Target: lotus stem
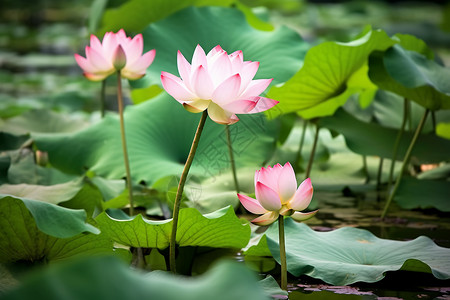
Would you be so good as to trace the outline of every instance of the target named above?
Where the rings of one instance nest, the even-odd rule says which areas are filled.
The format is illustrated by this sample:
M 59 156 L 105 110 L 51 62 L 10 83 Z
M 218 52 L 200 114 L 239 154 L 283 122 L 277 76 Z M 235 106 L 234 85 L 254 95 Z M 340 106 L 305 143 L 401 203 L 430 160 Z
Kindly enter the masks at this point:
M 302 132 L 299 144 L 299 146 L 295 163 L 296 166 L 299 166 L 301 159 L 301 154 L 304 142 L 305 135 L 307 127 L 308 122 L 307 120 L 303 120 Z
M 238 181 L 237 176 L 236 170 L 234 157 L 232 145 L 231 136 L 229 125 L 225 125 L 226 129 L 227 143 L 229 152 L 231 168 L 235 187 L 236 193 L 240 193 L 240 189 Z
M 103 119 L 105 115 L 106 105 L 106 94 L 105 96 L 106 90 L 106 79 L 104 79 L 103 81 L 102 79 L 101 88 L 100 100 L 101 108 L 101 118 Z
M 314 140 L 307 167 L 305 175 L 305 178 L 309 178 L 310 176 L 311 171 L 314 158 L 317 144 L 318 140 L 319 132 L 319 127 L 317 123 L 316 126 L 316 130 Z
M 117 91 L 118 106 L 120 121 L 121 136 L 122 142 L 122 146 L 126 175 L 126 181 L 128 190 L 129 202 L 130 206 L 129 213 L 132 217 L 134 214 L 134 208 L 132 188 L 132 184 L 128 153 L 126 139 L 124 119 L 124 107 L 122 93 L 121 76 L 120 69 L 117 73 L 117 87 L 118 93 Z
M 170 270 L 174 273 L 176 273 L 176 237 L 178 221 L 180 206 L 185 183 L 197 149 L 202 131 L 203 131 L 207 116 L 207 110 L 203 111 L 203 112 L 196 131 L 187 160 L 181 175 L 174 204 L 173 214 L 172 229 L 169 244 L 169 264 Z
M 280 285 L 281 289 L 287 291 L 287 263 L 286 254 L 285 241 L 284 220 L 284 216 L 280 214 L 278 218 L 279 236 L 280 257 L 281 273 L 281 280 Z
M 403 118 L 401 126 L 396 138 L 394 146 L 392 159 L 390 167 L 387 192 L 389 194 L 390 192 L 393 180 L 393 174 L 397 157 L 398 153 L 398 147 L 400 143 L 403 134 L 405 130 L 406 124 L 408 117 L 409 110 L 408 107 L 408 102 L 409 102 L 405 97 L 404 101 L 404 105 Z
M 412 153 L 412 151 L 417 140 L 424 126 L 427 116 L 429 112 L 429 109 L 426 109 L 422 118 L 417 128 L 409 146 L 405 155 L 400 172 L 397 178 L 393 189 L 391 193 L 390 193 L 381 216 L 381 220 L 385 217 L 391 202 L 394 197 L 397 190 L 401 181 L 403 174 L 405 171 Z

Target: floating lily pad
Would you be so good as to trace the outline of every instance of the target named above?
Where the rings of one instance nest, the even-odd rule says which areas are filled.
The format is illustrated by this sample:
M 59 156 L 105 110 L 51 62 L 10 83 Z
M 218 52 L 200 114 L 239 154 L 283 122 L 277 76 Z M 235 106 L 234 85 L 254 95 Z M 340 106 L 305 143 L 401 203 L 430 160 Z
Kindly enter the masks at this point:
M 149 185 L 161 178 L 171 175 L 180 175 L 186 161 L 200 116 L 186 111 L 180 104 L 167 94 L 163 93 L 154 99 L 126 109 L 125 114 L 125 125 L 132 178 L 134 182 L 144 181 Z M 32 135 L 38 148 L 42 151 L 48 152 L 50 164 L 66 173 L 84 174 L 86 169 L 90 169 L 98 175 L 110 179 L 118 179 L 125 176 L 121 143 L 119 121 L 116 115 L 109 114 L 103 120 L 84 130 L 71 134 L 58 134 L 50 135 L 36 134 Z M 263 114 L 241 115 L 240 121 L 230 127 L 237 166 L 259 165 L 269 157 L 273 151 L 276 127 L 276 122 L 268 122 Z M 217 124 L 208 119 L 205 125 L 190 173 L 202 177 L 210 177 L 222 171 L 230 168 L 230 164 L 225 132 L 225 126 Z
M 356 282 L 375 282 L 384 278 L 386 272 L 401 270 L 431 273 L 438 279 L 450 279 L 450 249 L 437 246 L 431 239 L 422 236 L 410 241 L 398 241 L 381 239 L 366 230 L 349 227 L 345 227 L 329 232 L 316 232 L 303 223 L 297 223 L 290 219 L 286 219 L 285 226 L 287 259 L 288 271 L 295 276 L 306 275 L 317 278 L 334 285 L 346 285 Z M 266 233 L 268 246 L 275 259 L 279 262 L 278 224 L 274 223 Z
M 280 87 L 272 87 L 267 96 L 281 102 L 277 105 L 279 111 L 283 113 L 287 113 L 311 108 L 324 103 L 322 106 L 332 111 L 337 109 L 342 104 L 342 101 L 325 104 L 325 102 L 347 92 L 348 82 L 354 73 L 362 68 L 367 63 L 367 59 L 370 53 L 377 50 L 384 50 L 396 43 L 383 31 L 379 30 L 371 30 L 358 39 L 348 43 L 330 42 L 323 43 L 311 48 L 306 55 L 303 67 L 285 84 Z M 359 85 L 371 87 L 367 80 L 362 80 Z M 358 86 L 358 82 L 361 76 L 356 79 L 354 86 Z M 307 118 L 314 117 L 310 113 Z M 316 113 L 322 113 L 320 110 Z
M 232 207 L 229 206 L 209 214 L 203 215 L 194 208 L 190 208 L 180 209 L 176 242 L 181 246 L 203 246 L 219 248 L 243 248 L 248 242 L 250 238 L 250 228 L 248 224 L 243 224 L 236 216 Z M 163 249 L 168 247 L 172 225 L 172 220 L 157 221 L 147 220 L 139 215 L 130 220 L 121 220 L 113 219 L 104 212 L 95 218 L 102 231 L 110 236 L 114 241 L 127 246 Z
M 266 300 L 271 298 L 264 293 L 254 274 L 243 266 L 234 262 L 220 262 L 203 275 L 193 278 L 178 276 L 162 271 L 156 271 L 146 274 L 131 269 L 120 261 L 111 257 L 98 257 L 81 260 L 77 260 L 69 264 L 52 265 L 50 269 L 42 271 L 14 290 L 1 298 L 6 300 L 21 299 L 40 299 L 57 300 L 65 298 L 69 295 L 76 299 L 94 300 L 103 299 L 140 299 L 189 300 L 206 299 L 227 300 L 231 299 Z
M 112 244 L 109 238 L 98 234 L 100 230 L 85 222 L 86 214 L 83 210 L 74 210 L 39 201 L 24 199 L 1 195 L 0 200 L 0 240 L 0 263 L 19 261 L 50 261 L 64 259 L 76 255 L 112 252 Z
M 152 84 L 161 84 L 160 80 L 161 70 L 178 75 L 177 62 L 177 51 L 180 50 L 185 57 L 190 61 L 196 45 L 200 44 L 206 52 L 219 45 L 230 54 L 235 51 L 243 50 L 244 60 L 259 61 L 260 65 L 255 78 L 274 78 L 272 84 L 277 84 L 286 81 L 294 75 L 300 67 L 304 56 L 309 46 L 295 31 L 283 26 L 273 31 L 263 31 L 255 29 L 248 24 L 243 13 L 236 9 L 219 7 L 189 7 L 151 25 L 142 32 L 144 40 L 144 50 L 156 49 L 157 54 L 154 61 L 147 71 L 147 76 L 137 82 L 138 87 L 146 87 Z

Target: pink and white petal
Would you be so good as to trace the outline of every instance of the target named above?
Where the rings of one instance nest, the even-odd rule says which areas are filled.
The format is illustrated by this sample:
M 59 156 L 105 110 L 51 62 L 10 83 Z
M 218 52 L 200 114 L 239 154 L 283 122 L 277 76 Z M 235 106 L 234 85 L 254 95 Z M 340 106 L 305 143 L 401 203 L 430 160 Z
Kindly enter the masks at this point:
M 236 51 L 229 55 L 229 57 L 231 64 L 232 68 L 232 73 L 237 73 L 241 72 L 243 65 L 243 54 L 241 50 L 237 51 Z
M 102 45 L 97 36 L 91 34 L 90 39 L 90 47 L 97 50 L 97 51 L 102 53 L 103 52 L 102 47 Z
M 203 49 L 200 45 L 197 45 L 193 55 L 192 62 L 191 64 L 195 71 L 199 66 L 203 65 L 206 69 L 207 67 L 207 61 L 205 53 Z
M 161 80 L 163 87 L 166 91 L 168 93 L 179 102 L 182 103 L 189 100 L 196 99 L 196 96 L 191 93 L 185 86 L 181 79 L 175 76 L 174 75 L 163 71 L 161 74 Z
M 88 79 L 92 81 L 99 81 L 103 80 L 113 73 L 92 73 L 84 72 L 83 75 Z
M 253 80 L 248 84 L 246 88 L 240 95 L 240 99 L 247 99 L 247 98 L 259 96 L 270 84 L 272 82 L 273 78 L 271 79 L 261 79 Z
M 208 107 L 208 114 L 211 119 L 215 122 L 219 124 L 230 125 L 238 121 L 239 119 L 236 120 L 236 116 L 233 113 L 226 111 L 219 106 L 213 102 L 210 102 L 209 106 Z
M 240 94 L 242 94 L 247 88 L 250 83 L 254 77 L 259 67 L 259 62 L 244 62 L 240 74 L 242 78 L 242 81 Z
M 116 47 L 118 46 L 118 42 L 116 36 L 116 34 L 112 32 L 108 32 L 106 33 L 105 34 L 102 43 L 102 45 L 103 53 L 108 60 L 111 60 Z
M 107 60 L 102 54 L 96 51 L 96 50 L 89 47 L 86 47 L 86 57 L 87 59 L 95 69 L 99 72 L 105 72 L 115 68 L 114 67 L 111 60 Z
M 212 48 L 206 56 L 208 60 L 213 57 L 219 53 L 225 52 L 220 45 L 215 46 L 213 49 Z
M 224 51 L 218 53 L 213 57 L 208 60 L 208 71 L 216 87 L 232 75 L 236 74 L 238 72 L 232 73 L 231 70 L 231 63 L 229 58 L 226 52 Z
M 262 168 L 259 173 L 258 180 L 260 182 L 271 188 L 272 190 L 277 191 L 278 187 L 278 181 L 276 176 L 272 176 L 275 174 L 272 172 L 272 168 L 269 166 L 266 168 Z
M 192 76 L 191 83 L 193 90 L 198 97 L 205 100 L 210 100 L 214 91 L 214 85 L 209 75 L 207 70 L 204 66 L 200 65 L 194 72 Z
M 278 190 L 280 197 L 282 205 L 283 204 L 287 203 L 294 195 L 296 193 L 297 187 L 297 182 L 294 170 L 289 162 L 287 162 L 282 169 L 279 175 L 278 180 Z
M 254 214 L 263 214 L 269 212 L 263 207 L 262 207 L 260 203 L 255 199 L 245 195 L 241 194 L 238 193 L 237 195 L 241 203 L 247 211 L 248 211 Z
M 130 72 L 141 73 L 145 73 L 146 69 L 151 65 L 155 57 L 155 49 L 149 51 L 144 54 L 137 60 L 133 63 L 128 64 L 128 60 L 125 68 Z
M 141 72 L 132 72 L 127 69 L 122 69 L 121 72 L 121 76 L 124 78 L 131 80 L 136 80 L 141 78 L 145 76 L 146 74 L 146 72 L 145 71 Z
M 191 87 L 190 83 L 191 71 L 191 66 L 189 63 L 180 51 L 178 49 L 177 56 L 177 65 L 180 77 L 184 82 L 186 86 Z
M 279 103 L 280 102 L 269 98 L 261 97 L 252 97 L 254 98 L 250 98 L 250 100 L 254 99 L 258 99 L 256 100 L 256 104 L 252 111 L 249 112 L 249 114 L 257 113 L 265 111 L 270 109 Z
M 311 201 L 313 194 L 313 189 L 310 178 L 306 178 L 300 185 L 295 193 L 293 198 L 292 199 L 288 204 L 290 208 L 296 211 L 301 211 L 307 208 L 309 205 Z
M 210 100 L 206 100 L 198 99 L 199 100 L 195 100 L 183 103 L 184 108 L 188 111 L 191 112 L 196 113 L 201 112 L 208 108 L 209 105 L 211 101 Z
M 259 202 L 266 210 L 271 211 L 279 211 L 282 207 L 278 193 L 268 186 L 260 182 L 257 182 L 255 188 L 255 192 L 256 198 Z
M 226 110 L 232 112 L 236 114 L 246 114 L 251 113 L 251 112 L 254 108 L 256 104 L 255 102 L 248 100 L 238 100 L 221 106 Z
M 138 34 L 130 42 L 126 44 L 122 44 L 127 56 L 127 63 L 129 60 L 130 64 L 132 64 L 137 61 L 141 57 L 143 50 L 143 39 L 142 34 Z
M 74 54 L 75 59 L 77 63 L 84 72 L 95 73 L 97 70 L 87 59 L 83 57 L 78 54 Z
M 231 76 L 221 83 L 213 92 L 211 100 L 220 106 L 230 103 L 237 99 L 238 93 L 240 88 L 241 80 L 239 73 Z
M 309 219 L 313 217 L 318 211 L 319 210 L 317 210 L 310 212 L 306 213 L 296 212 L 295 213 L 291 215 L 291 218 L 298 222 L 304 221 Z
M 253 223 L 257 225 L 262 226 L 269 225 L 273 223 L 278 219 L 279 213 L 277 212 L 267 212 L 261 216 L 251 221 Z

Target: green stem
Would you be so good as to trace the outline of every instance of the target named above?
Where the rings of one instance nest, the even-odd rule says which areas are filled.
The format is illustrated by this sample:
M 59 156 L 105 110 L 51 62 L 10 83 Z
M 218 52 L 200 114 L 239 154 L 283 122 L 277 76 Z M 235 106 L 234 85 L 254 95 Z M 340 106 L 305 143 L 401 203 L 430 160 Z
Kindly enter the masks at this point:
M 370 175 L 368 169 L 367 162 L 367 158 L 364 154 L 362 157 L 363 163 L 363 172 L 366 178 L 365 181 L 366 184 L 370 182 Z
M 396 138 L 394 146 L 392 159 L 390 167 L 387 192 L 390 193 L 391 188 L 393 180 L 393 174 L 398 153 L 398 149 L 403 133 L 404 133 L 408 117 L 408 111 L 409 113 L 408 104 L 409 106 L 408 101 L 405 97 L 404 101 L 404 105 L 403 118 L 401 126 Z
M 310 156 L 307 167 L 305 175 L 305 178 L 309 178 L 310 176 L 311 171 L 314 158 L 317 144 L 318 140 L 319 132 L 319 127 L 316 123 L 316 130 L 313 144 Z
M 393 189 L 391 193 L 390 193 L 381 216 L 383 220 L 386 215 L 386 214 L 391 202 L 394 197 L 397 190 L 401 181 L 403 174 L 405 171 L 412 153 L 413 148 L 424 126 L 427 116 L 429 112 L 429 109 L 426 109 L 424 114 L 417 128 L 409 146 L 405 155 L 399 175 L 396 181 Z
M 105 96 L 106 90 L 106 79 L 104 79 L 101 84 L 101 93 L 100 97 L 101 111 L 101 118 L 104 118 L 105 114 L 106 106 L 106 94 Z
M 302 132 L 299 144 L 299 146 L 295 163 L 296 166 L 300 166 L 299 165 L 301 161 L 301 154 L 304 142 L 305 135 L 307 127 L 308 122 L 307 120 L 303 120 Z
M 182 173 L 180 179 L 174 204 L 172 228 L 169 247 L 169 262 L 170 270 L 174 273 L 176 273 L 176 262 L 175 258 L 176 246 L 176 237 L 179 213 L 182 195 L 187 176 L 195 155 L 196 150 L 198 146 L 200 138 L 207 116 L 207 110 L 203 111 L 203 112 L 196 131 L 187 160 Z
M 124 160 L 126 175 L 126 179 L 128 191 L 129 201 L 130 206 L 129 213 L 132 217 L 134 214 L 134 207 L 132 189 L 132 185 L 131 174 L 130 170 L 128 153 L 127 148 L 124 119 L 123 112 L 124 108 L 122 94 L 121 75 L 119 70 L 117 73 L 117 85 L 118 93 L 117 91 L 118 107 L 120 119 L 120 125 L 121 133 L 122 145 Z
M 236 170 L 234 157 L 232 145 L 230 129 L 229 130 L 229 125 L 225 125 L 226 129 L 227 143 L 229 152 L 231 168 L 236 192 L 239 193 L 240 193 L 240 189 L 238 181 L 237 176 Z
M 379 165 L 378 169 L 377 178 L 376 189 L 379 191 L 381 188 L 382 174 L 383 164 L 384 160 L 383 157 L 380 157 Z
M 280 285 L 281 289 L 287 291 L 287 262 L 286 255 L 285 242 L 284 221 L 284 216 L 280 214 L 278 218 L 279 236 L 280 257 L 281 273 L 281 280 Z

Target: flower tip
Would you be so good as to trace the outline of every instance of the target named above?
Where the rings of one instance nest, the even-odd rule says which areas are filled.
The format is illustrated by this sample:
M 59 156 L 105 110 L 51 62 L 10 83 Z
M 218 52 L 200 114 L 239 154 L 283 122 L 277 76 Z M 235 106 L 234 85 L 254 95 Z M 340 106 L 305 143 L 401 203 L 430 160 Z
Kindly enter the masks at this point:
M 127 61 L 125 52 L 122 46 L 120 45 L 118 45 L 113 55 L 113 65 L 116 70 L 120 70 L 124 68 L 126 64 Z

